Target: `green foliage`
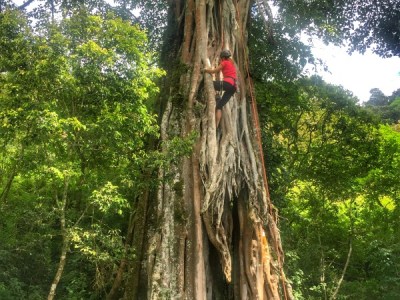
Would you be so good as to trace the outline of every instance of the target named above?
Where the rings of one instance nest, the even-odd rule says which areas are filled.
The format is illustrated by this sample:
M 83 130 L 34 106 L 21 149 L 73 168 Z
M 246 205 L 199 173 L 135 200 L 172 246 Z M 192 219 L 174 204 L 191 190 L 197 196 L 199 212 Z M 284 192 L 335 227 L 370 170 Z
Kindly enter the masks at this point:
M 347 0 L 309 1 L 301 0 L 297 1 L 285 0 L 275 0 L 274 4 L 278 6 L 284 21 L 289 27 L 307 31 L 311 35 L 316 35 L 328 42 L 332 42 L 341 44 L 345 41 L 349 41 L 350 50 L 364 52 L 369 48 L 383 57 L 400 55 L 400 31 L 397 23 L 399 18 L 400 10 L 400 5 L 398 1 L 392 0 L 379 1 L 369 0 Z
M 300 35 L 295 31 L 289 28 L 283 23 L 279 19 L 274 21 L 273 30 L 273 41 L 266 31 L 263 22 L 258 15 L 253 15 L 252 21 L 249 25 L 249 46 L 251 69 L 251 73 L 252 77 L 261 80 L 267 80 L 277 82 L 290 82 L 299 78 L 306 64 L 314 62 L 310 47 L 305 45 L 300 39 Z
M 103 213 L 107 213 L 112 211 L 121 215 L 124 209 L 129 208 L 129 204 L 127 200 L 122 197 L 118 192 L 118 187 L 113 185 L 108 181 L 104 186 L 99 189 L 101 190 L 94 190 L 91 195 L 90 199 L 93 205 L 99 209 Z
M 153 53 L 149 50 L 146 36 L 138 27 L 111 14 L 93 15 L 81 7 L 56 24 L 50 24 L 44 19 L 38 20 L 36 32 L 30 27 L 24 15 L 15 10 L 6 10 L 0 14 L 0 49 L 3 54 L 0 59 L 0 146 L 2 153 L 0 160 L 0 220 L 0 268 L 7 271 L 0 276 L 0 294 L 2 299 L 42 299 L 46 297 L 59 260 L 61 236 L 60 224 L 65 203 L 66 233 L 71 241 L 65 274 L 61 281 L 57 294 L 60 298 L 77 299 L 103 298 L 110 284 L 109 279 L 125 252 L 124 240 L 126 219 L 134 208 L 134 203 L 145 187 L 157 184 L 156 180 L 144 180 L 146 173 L 152 172 L 162 163 L 154 164 L 154 158 L 164 159 L 158 152 L 148 150 L 148 141 L 159 137 L 155 116 L 148 111 L 147 103 L 159 93 L 155 82 L 164 72 L 152 65 Z M 85 268 L 76 278 L 77 270 Z
M 369 100 L 364 104 L 367 109 L 371 111 L 375 114 L 380 118 L 381 122 L 391 124 L 399 122 L 400 118 L 400 100 L 399 90 L 394 91 L 391 96 L 385 96 L 381 90 L 375 88 L 370 91 L 371 95 Z
M 273 191 L 286 193 L 286 189 L 294 178 L 306 178 L 323 186 L 326 192 L 330 192 L 338 197 L 347 192 L 356 178 L 367 171 L 367 167 L 374 159 L 377 151 L 376 138 L 372 133 L 374 127 L 373 118 L 355 104 L 355 100 L 350 94 L 340 88 L 324 83 L 318 78 L 299 80 L 295 83 L 290 85 L 270 83 L 256 86 L 258 87 L 257 95 L 259 99 L 266 99 L 260 105 L 260 116 L 265 125 L 265 136 L 264 141 L 268 148 L 266 151 L 268 158 L 270 169 L 273 173 L 270 181 Z
M 135 249 L 125 249 L 126 224 L 131 214 L 135 214 L 137 200 L 145 189 L 155 190 L 158 182 L 154 175 L 161 166 L 166 169 L 165 180 L 173 178 L 171 165 L 191 153 L 196 133 L 185 138 L 173 137 L 160 147 L 163 151 L 152 151 L 158 136 L 156 117 L 147 110 L 153 104 L 158 91 L 155 81 L 165 74 L 154 63 L 158 54 L 150 49 L 179 49 L 182 37 L 177 35 L 176 22 L 170 22 L 165 40 L 160 37 L 166 26 L 167 1 L 117 1 L 113 8 L 101 1 L 45 1 L 28 14 L 36 19 L 33 23 L 20 11 L 6 8 L 0 3 L 0 267 L 0 299 L 42 299 L 46 297 L 59 260 L 63 233 L 70 241 L 64 274 L 57 290 L 57 296 L 63 299 L 103 299 L 120 259 L 135 256 Z M 301 42 L 300 31 L 315 34 L 328 42 L 341 43 L 347 39 L 353 44 L 350 48 L 363 51 L 372 44 L 381 56 L 398 55 L 399 35 L 396 26 L 399 4 L 395 1 L 341 1 L 273 1 L 280 9 L 273 26 L 274 39 L 267 35 L 257 14 L 253 14 L 249 35 L 252 76 L 255 80 L 272 198 L 282 217 L 280 225 L 286 256 L 285 265 L 297 299 L 325 299 L 331 296 L 342 273 L 351 242 L 354 249 L 337 299 L 399 299 L 400 293 L 398 270 L 400 266 L 399 196 L 400 142 L 398 125 L 399 91 L 388 97 L 375 89 L 367 108 L 359 107 L 351 94 L 341 88 L 327 84 L 317 77 L 305 79 L 300 76 L 306 63 L 316 64 L 308 48 Z M 171 82 L 178 80 L 184 68 L 175 57 L 165 57 Z M 147 30 L 147 36 L 131 19 L 132 8 L 141 8 L 141 16 L 132 20 Z M 187 216 L 178 204 L 174 214 L 176 222 L 183 222 Z M 177 181 L 173 186 L 178 202 L 182 200 L 182 183 Z M 63 216 L 63 199 L 65 203 L 66 233 L 59 227 Z M 175 91 L 175 103 L 182 103 L 180 91 Z M 377 126 L 379 121 L 389 124 Z
M 397 270 L 399 265 L 398 254 L 398 197 L 399 175 L 399 133 L 396 125 L 379 125 L 378 118 L 367 109 L 356 104 L 356 99 L 340 88 L 325 83 L 318 78 L 297 80 L 294 84 L 258 83 L 257 88 L 261 121 L 265 125 L 264 132 L 271 197 L 280 210 L 282 219 L 280 227 L 286 253 L 285 262 L 297 299 L 321 299 L 330 298 L 336 288 L 347 258 L 350 241 L 353 249 L 348 268 L 338 294 L 338 299 L 396 299 L 400 295 Z

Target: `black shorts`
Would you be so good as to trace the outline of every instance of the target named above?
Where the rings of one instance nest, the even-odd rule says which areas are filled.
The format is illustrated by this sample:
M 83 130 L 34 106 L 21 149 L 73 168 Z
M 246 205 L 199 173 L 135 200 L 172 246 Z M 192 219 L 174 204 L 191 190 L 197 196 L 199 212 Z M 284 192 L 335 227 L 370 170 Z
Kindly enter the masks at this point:
M 227 82 L 223 81 L 214 81 L 214 89 L 217 91 L 224 91 L 224 93 L 221 99 L 217 101 L 216 105 L 216 109 L 222 109 L 222 108 L 230 99 L 234 94 L 236 91 L 236 87 L 233 85 Z

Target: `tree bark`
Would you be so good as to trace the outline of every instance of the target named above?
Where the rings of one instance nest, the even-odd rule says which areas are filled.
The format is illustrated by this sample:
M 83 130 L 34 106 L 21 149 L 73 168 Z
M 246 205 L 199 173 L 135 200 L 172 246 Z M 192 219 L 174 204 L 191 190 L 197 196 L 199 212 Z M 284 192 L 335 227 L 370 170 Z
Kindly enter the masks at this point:
M 62 237 L 62 244 L 60 258 L 58 266 L 57 271 L 53 280 L 48 296 L 48 300 L 53 300 L 56 294 L 56 290 L 59 282 L 62 276 L 66 261 L 67 253 L 69 245 L 69 238 L 66 226 L 65 212 L 67 200 L 67 196 L 69 181 L 67 177 L 65 177 L 64 182 L 64 189 L 61 203 L 59 204 L 60 216 L 60 226 Z
M 267 183 L 263 170 L 262 150 L 259 146 L 253 121 L 257 116 L 256 110 L 249 110 L 249 102 L 254 100 L 251 83 L 243 80 L 247 75 L 246 26 L 249 18 L 250 0 L 179 0 L 170 2 L 169 35 L 165 43 L 163 56 L 168 75 L 165 91 L 168 96 L 160 105 L 164 108 L 161 123 L 161 140 L 166 141 L 176 136 L 185 137 L 196 131 L 199 136 L 190 158 L 183 158 L 165 170 L 160 170 L 160 178 L 166 178 L 149 206 L 155 207 L 151 218 L 155 227 L 147 229 L 145 266 L 139 276 L 147 278 L 146 299 L 262 299 L 269 300 L 293 298 L 282 269 L 283 255 L 277 221 L 277 214 L 270 202 Z M 240 93 L 235 94 L 224 108 L 219 131 L 215 125 L 215 95 L 212 76 L 201 72 L 202 68 L 218 65 L 219 52 L 224 49 L 230 49 L 238 68 L 240 83 Z M 140 299 L 130 297 L 132 286 L 126 285 L 125 290 L 125 299 Z
M 121 287 L 124 278 L 125 270 L 127 266 L 128 262 L 128 256 L 130 253 L 132 242 L 133 235 L 134 231 L 134 224 L 138 222 L 133 219 L 139 214 L 134 214 L 132 213 L 129 219 L 128 230 L 126 236 L 124 251 L 124 256 L 121 260 L 114 279 L 113 284 L 109 292 L 106 297 L 106 300 L 110 300 L 119 298 L 119 291 Z M 137 290 L 136 285 L 136 280 L 132 284 L 133 287 L 132 290 L 133 291 Z M 138 233 L 137 236 L 143 236 L 142 234 Z M 141 209 L 138 209 L 139 213 L 142 213 Z M 139 203 L 146 203 L 148 202 L 142 201 Z M 141 215 L 142 217 L 146 215 Z M 133 277 L 136 279 L 138 277 Z M 138 269 L 138 267 L 135 268 Z
M 146 235 L 146 227 L 148 211 L 148 204 L 150 195 L 150 191 L 145 191 L 145 193 L 139 197 L 135 213 L 130 219 L 125 248 L 125 256 L 121 262 L 112 288 L 107 296 L 107 300 L 116 299 L 120 299 L 121 294 L 119 290 L 122 286 L 125 269 L 126 267 L 131 270 L 127 279 L 127 283 L 130 287 L 125 292 L 125 299 L 135 299 L 140 298 L 140 292 L 139 288 L 140 284 L 140 276 L 146 249 L 144 247 Z M 133 259 L 128 259 L 133 256 Z

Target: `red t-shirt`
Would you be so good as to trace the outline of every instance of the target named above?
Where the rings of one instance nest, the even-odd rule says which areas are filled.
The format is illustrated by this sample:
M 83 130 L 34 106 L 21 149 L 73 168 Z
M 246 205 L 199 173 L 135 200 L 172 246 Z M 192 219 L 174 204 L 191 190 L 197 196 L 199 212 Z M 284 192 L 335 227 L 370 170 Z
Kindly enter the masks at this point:
M 223 80 L 233 85 L 235 85 L 235 79 L 237 78 L 235 65 L 234 64 L 231 60 L 222 60 L 220 64 L 221 64 L 222 68 L 222 71 L 224 79 Z

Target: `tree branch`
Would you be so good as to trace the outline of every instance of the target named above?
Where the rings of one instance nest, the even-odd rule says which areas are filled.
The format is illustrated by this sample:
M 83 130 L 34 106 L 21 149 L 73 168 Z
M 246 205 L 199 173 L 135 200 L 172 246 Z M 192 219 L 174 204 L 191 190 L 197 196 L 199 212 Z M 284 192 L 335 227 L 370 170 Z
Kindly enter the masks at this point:
M 257 0 L 257 6 L 260 14 L 262 18 L 269 38 L 272 43 L 274 43 L 272 26 L 273 22 L 273 17 L 271 8 L 266 0 Z
M 19 10 L 23 10 L 28 7 L 28 6 L 34 2 L 34 0 L 29 0 L 27 1 L 21 5 L 19 6 L 18 7 Z

